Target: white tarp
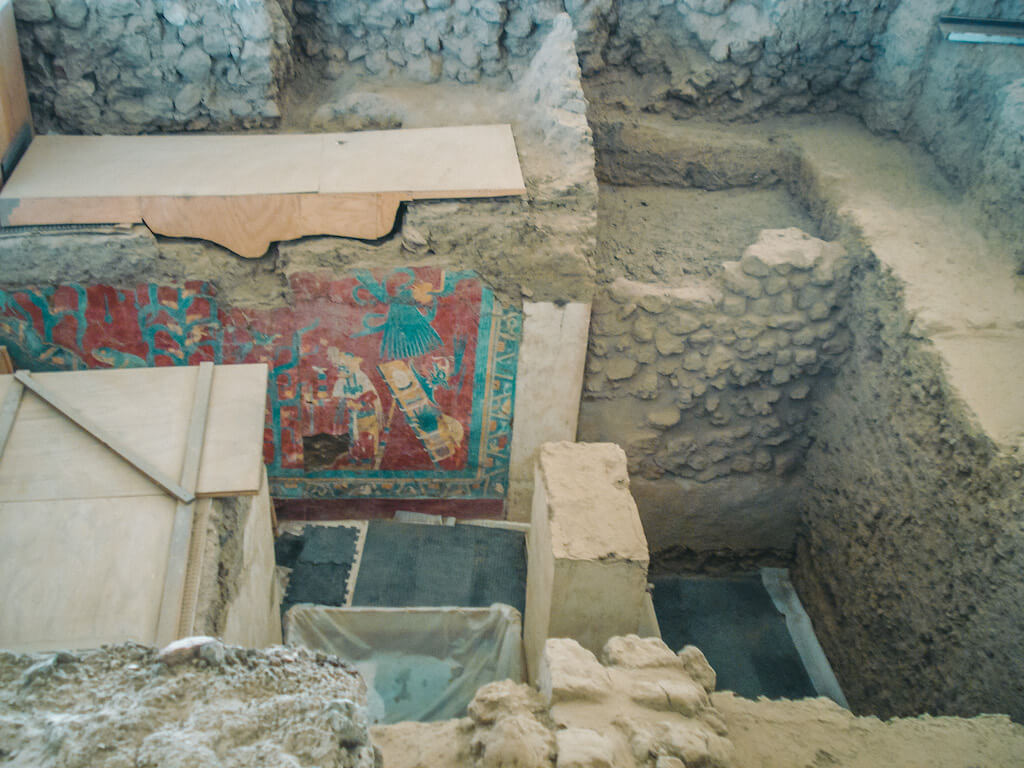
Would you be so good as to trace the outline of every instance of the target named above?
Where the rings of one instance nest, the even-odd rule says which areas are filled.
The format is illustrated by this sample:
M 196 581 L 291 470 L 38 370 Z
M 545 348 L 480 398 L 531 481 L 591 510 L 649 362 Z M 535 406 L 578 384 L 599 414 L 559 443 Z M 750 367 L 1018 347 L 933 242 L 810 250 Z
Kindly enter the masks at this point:
M 488 682 L 507 679 L 522 682 L 521 616 L 514 607 L 497 603 L 488 608 L 341 608 L 299 603 L 285 613 L 284 634 L 286 643 L 330 653 L 352 663 L 367 682 L 370 719 L 384 723 L 443 720 L 463 716 L 477 689 Z

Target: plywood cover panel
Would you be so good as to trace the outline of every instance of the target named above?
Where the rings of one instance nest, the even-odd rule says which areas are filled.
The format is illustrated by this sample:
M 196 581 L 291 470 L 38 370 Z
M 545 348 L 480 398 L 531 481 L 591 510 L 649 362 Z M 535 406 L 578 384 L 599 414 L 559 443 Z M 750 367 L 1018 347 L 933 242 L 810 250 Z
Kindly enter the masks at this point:
M 244 135 L 163 136 L 40 136 L 35 139 L 0 195 L 5 198 L 167 196 L 185 196 L 310 193 L 318 190 L 322 142 L 320 136 L 296 134 L 266 135 Z
M 0 197 L 25 199 L 58 198 L 181 196 L 223 196 L 313 193 L 343 194 L 397 192 L 411 198 L 483 196 L 522 194 L 525 190 L 511 129 L 507 124 L 333 134 L 299 134 L 204 136 L 40 136 L 33 142 Z
M 0 460 L 0 501 L 34 501 L 52 499 L 123 497 L 153 494 L 155 484 L 37 397 L 26 390 L 5 451 Z M 33 378 L 112 432 L 124 445 L 137 452 L 176 481 L 180 475 L 197 367 L 176 367 L 46 373 L 34 374 Z M 253 494 L 259 490 L 262 465 L 262 439 L 267 373 L 266 365 L 218 366 L 215 370 L 197 493 L 204 495 Z M 13 378 L 0 375 L 0 399 Z
M 362 132 L 326 135 L 320 191 L 332 193 L 403 192 L 413 198 L 483 196 L 522 194 L 525 190 L 511 126 L 503 124 Z
M 0 503 L 0 647 L 24 651 L 92 647 L 107 642 L 123 642 L 129 638 L 144 643 L 153 643 L 168 554 L 168 544 L 176 502 L 167 495 L 106 499 Z
M 16 134 L 24 124 L 30 120 L 29 104 L 18 45 L 13 6 L 10 0 L 0 0 L 0 158 L 4 155 Z

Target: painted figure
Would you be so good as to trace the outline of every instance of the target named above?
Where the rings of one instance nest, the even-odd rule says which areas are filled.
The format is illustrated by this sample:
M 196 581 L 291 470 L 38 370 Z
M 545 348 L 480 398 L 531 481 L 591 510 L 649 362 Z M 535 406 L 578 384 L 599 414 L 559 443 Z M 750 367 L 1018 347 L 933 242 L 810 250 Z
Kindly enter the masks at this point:
M 450 294 L 454 287 L 447 286 L 443 272 L 440 284 L 437 288 L 425 281 L 417 281 L 413 272 L 407 268 L 395 272 L 401 277 L 390 286 L 380 283 L 369 272 L 359 271 L 356 276 L 359 283 L 353 290 L 353 298 L 357 304 L 381 303 L 387 305 L 387 313 L 368 313 L 363 320 L 364 330 L 354 335 L 363 336 L 382 333 L 380 352 L 382 360 L 406 359 L 423 355 L 442 346 L 442 339 L 431 324 L 437 312 L 437 298 Z
M 362 359 L 352 354 L 340 352 L 336 347 L 330 347 L 327 351 L 328 358 L 337 368 L 337 378 L 331 396 L 338 401 L 336 425 L 349 432 L 348 458 L 357 463 L 377 463 L 381 445 L 381 438 L 384 427 L 383 411 L 380 398 L 370 379 L 361 367 Z

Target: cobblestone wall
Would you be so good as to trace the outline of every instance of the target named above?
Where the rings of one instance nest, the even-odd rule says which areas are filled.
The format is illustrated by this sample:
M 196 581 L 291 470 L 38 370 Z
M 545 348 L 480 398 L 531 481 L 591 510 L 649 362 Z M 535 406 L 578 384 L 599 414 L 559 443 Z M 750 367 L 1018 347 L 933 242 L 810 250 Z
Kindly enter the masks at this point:
M 806 404 L 817 377 L 847 349 L 849 339 L 838 310 L 849 268 L 843 247 L 810 237 L 797 229 L 765 230 L 739 261 L 726 262 L 718 278 L 676 290 L 619 279 L 595 300 L 580 430 L 582 441 L 617 435 L 628 453 L 630 473 L 652 481 L 668 475 L 705 483 L 727 475 L 766 472 L 786 475 L 798 467 L 806 446 Z
M 130 133 L 167 130 L 269 126 L 280 116 L 279 89 L 290 69 L 290 26 L 277 0 L 15 0 L 14 6 L 36 129 L 41 132 Z

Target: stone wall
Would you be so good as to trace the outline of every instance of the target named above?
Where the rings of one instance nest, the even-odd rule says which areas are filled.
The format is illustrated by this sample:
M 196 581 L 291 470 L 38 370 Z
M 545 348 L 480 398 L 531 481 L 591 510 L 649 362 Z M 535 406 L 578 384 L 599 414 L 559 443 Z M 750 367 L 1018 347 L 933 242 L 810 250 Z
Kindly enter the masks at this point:
M 434 82 L 442 79 L 473 83 L 485 76 L 505 75 L 535 51 L 539 43 L 538 28 L 547 27 L 563 5 L 553 0 L 377 0 L 297 0 L 294 7 L 296 19 L 296 42 L 302 55 L 320 64 L 328 76 L 336 77 L 351 69 L 377 74 L 400 74 L 422 82 Z
M 853 349 L 833 380 L 820 386 L 808 427 L 817 439 L 807 455 L 804 473 L 807 483 L 802 506 L 805 533 L 798 547 L 795 580 L 818 636 L 855 711 L 880 715 L 1005 713 L 1024 720 L 1024 613 L 1024 583 L 1019 576 L 1024 568 L 1024 469 L 1019 452 L 1000 451 L 967 412 L 957 392 L 952 390 L 933 345 L 907 332 L 913 319 L 905 308 L 902 283 L 876 262 L 868 258 L 854 270 L 848 318 Z
M 811 3 L 797 0 L 607 0 L 603 2 L 567 2 L 581 32 L 578 48 L 591 93 L 603 102 L 652 111 L 668 111 L 679 116 L 714 115 L 729 117 L 768 112 L 789 112 L 810 109 L 832 110 L 855 102 L 859 88 L 871 74 L 875 37 L 884 29 L 892 4 L 823 0 Z
M 648 482 L 633 487 L 655 551 L 671 544 L 710 547 L 695 528 L 678 540 L 660 540 L 657 518 L 677 516 L 689 505 L 680 483 L 701 485 L 725 478 L 766 476 L 768 485 L 797 471 L 809 442 L 806 424 L 808 399 L 822 370 L 831 372 L 849 343 L 840 313 L 849 265 L 842 246 L 823 242 L 795 229 L 764 231 L 739 261 L 725 262 L 718 276 L 672 288 L 619 279 L 598 294 L 593 306 L 590 342 L 579 433 L 581 440 L 617 439 L 627 450 L 630 475 Z M 776 519 L 776 530 L 764 535 L 753 521 L 746 532 L 732 530 L 720 537 L 720 545 L 738 549 L 788 546 L 783 540 L 794 532 Z M 663 481 L 676 490 L 675 509 L 663 510 L 654 485 Z M 757 521 L 758 514 L 748 509 L 749 520 Z
M 290 70 L 290 29 L 280 0 L 237 0 L 227 3 L 216 0 L 15 0 L 14 5 L 36 130 L 74 133 L 133 133 L 169 130 L 273 126 L 280 114 L 279 91 Z

